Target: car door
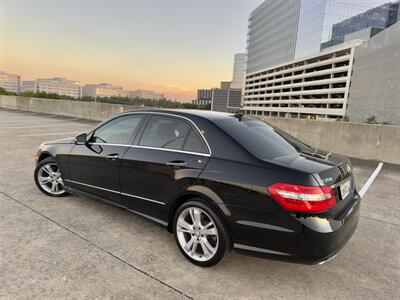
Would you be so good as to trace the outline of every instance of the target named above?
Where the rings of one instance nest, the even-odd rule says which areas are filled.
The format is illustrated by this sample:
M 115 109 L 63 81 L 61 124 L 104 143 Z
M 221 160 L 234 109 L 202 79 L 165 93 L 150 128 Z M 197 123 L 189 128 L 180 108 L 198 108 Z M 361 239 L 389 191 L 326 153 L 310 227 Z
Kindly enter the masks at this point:
M 71 151 L 69 159 L 70 175 L 70 179 L 66 179 L 66 184 L 71 187 L 79 190 L 117 203 L 121 203 L 120 186 L 120 171 L 121 159 L 133 141 L 141 125 L 144 115 L 132 114 L 118 117 L 102 125 L 89 134 L 87 143 L 82 145 L 75 145 Z
M 178 191 L 198 177 L 209 159 L 210 151 L 199 131 L 188 119 L 160 114 L 151 116 L 141 133 L 136 139 L 134 145 L 126 153 L 121 164 L 121 190 L 125 205 L 129 208 L 160 220 L 165 220 L 166 205 L 168 200 Z

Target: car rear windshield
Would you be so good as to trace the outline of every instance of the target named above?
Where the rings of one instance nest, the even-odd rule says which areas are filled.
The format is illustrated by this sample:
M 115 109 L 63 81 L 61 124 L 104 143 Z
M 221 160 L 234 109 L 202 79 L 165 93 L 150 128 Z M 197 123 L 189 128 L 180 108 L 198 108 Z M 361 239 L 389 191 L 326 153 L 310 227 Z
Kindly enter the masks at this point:
M 303 151 L 311 148 L 305 144 L 281 130 L 257 119 L 250 117 L 235 117 L 233 116 L 228 118 L 215 120 L 216 125 L 218 126 L 254 155 L 260 159 L 267 160 L 279 160 L 279 158 L 296 157 Z

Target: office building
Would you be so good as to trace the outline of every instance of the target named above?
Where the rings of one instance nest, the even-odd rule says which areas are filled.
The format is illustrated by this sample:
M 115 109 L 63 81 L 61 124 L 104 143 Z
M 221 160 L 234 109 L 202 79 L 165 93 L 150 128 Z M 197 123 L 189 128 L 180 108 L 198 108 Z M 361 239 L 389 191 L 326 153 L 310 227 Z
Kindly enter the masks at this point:
M 7 73 L 3 71 L 0 71 L 0 87 L 5 89 L 8 92 L 10 92 L 18 94 L 20 93 L 21 79 L 20 75 L 12 74 Z
M 129 96 L 129 97 L 134 98 L 145 99 L 158 100 L 163 99 L 165 98 L 163 94 L 155 93 L 154 91 L 144 90 L 138 90 L 136 91 L 130 91 Z
M 243 109 L 247 114 L 261 116 L 307 118 L 341 118 L 345 116 L 350 84 L 350 78 L 353 66 L 353 60 L 356 42 L 351 47 L 339 46 L 333 50 L 305 58 L 295 60 L 291 62 L 278 65 L 255 72 L 246 75 L 246 86 L 244 94 Z
M 251 73 L 277 65 L 283 64 L 298 59 L 319 53 L 322 44 L 330 40 L 332 31 L 332 25 L 382 4 L 387 2 L 387 0 L 353 0 L 349 1 L 337 0 L 288 0 L 282 1 L 270 0 L 266 0 L 252 12 L 249 19 L 247 45 L 247 73 Z
M 197 92 L 197 100 L 211 100 L 212 94 L 212 90 L 210 89 L 198 89 Z
M 375 35 L 383 30 L 383 29 L 378 28 L 374 27 L 369 27 L 347 34 L 346 34 L 341 37 L 334 39 L 332 39 L 328 41 L 321 44 L 321 51 L 325 51 L 324 50 L 337 45 L 346 43 L 353 40 L 366 41 L 368 40 Z
M 247 74 L 243 109 L 247 114 L 260 116 L 306 118 L 315 119 L 340 119 L 345 117 L 354 122 L 366 122 L 368 118 L 375 116 L 377 122 L 400 125 L 400 21 L 377 34 L 365 42 L 354 41 L 326 49 L 319 54 L 262 70 L 258 72 Z
M 220 89 L 230 89 L 231 87 L 231 81 L 221 81 L 220 84 Z
M 321 44 L 321 50 L 351 40 L 357 39 L 366 41 L 381 31 L 399 21 L 400 17 L 400 2 L 387 3 L 371 9 L 333 25 L 332 28 L 331 40 Z
M 196 105 L 201 106 L 211 105 L 212 110 L 222 111 L 226 111 L 239 110 L 240 106 L 241 97 L 238 97 L 238 89 L 241 92 L 244 86 L 244 80 L 246 68 L 246 53 L 237 53 L 234 57 L 233 72 L 232 77 L 232 81 L 220 81 L 220 88 L 208 89 L 199 89 L 197 92 L 197 99 L 191 102 Z
M 211 105 L 212 94 L 212 90 L 210 89 L 198 89 L 197 92 L 197 98 L 198 99 L 194 100 L 193 104 L 201 106 Z
M 89 84 L 85 85 L 82 89 L 82 95 L 94 98 L 101 97 L 127 97 L 129 96 L 129 92 L 124 90 L 123 89 L 122 87 L 109 84 L 110 83 L 101 83 L 99 84 Z
M 244 53 L 236 53 L 234 59 L 233 75 L 230 87 L 236 89 L 243 89 L 244 87 L 244 80 L 246 69 L 246 54 Z
M 64 78 L 50 78 L 46 79 L 37 79 L 36 84 L 36 91 L 38 92 L 53 93 L 68 96 L 74 98 L 80 98 L 82 93 L 82 89 L 78 81 L 68 80 Z
M 22 81 L 21 87 L 21 91 L 22 93 L 25 92 L 36 92 L 36 81 Z
M 230 89 L 232 88 L 224 89 L 219 89 L 215 88 L 217 89 L 212 89 L 212 93 L 211 108 L 212 111 L 229 112 L 234 112 L 240 110 L 241 103 L 242 89 Z
M 375 116 L 377 122 L 384 123 L 384 122 L 395 125 L 400 125 L 400 22 L 397 23 L 378 34 L 365 43 L 356 48 L 354 59 L 353 74 L 351 78 L 351 84 L 346 115 L 350 121 L 359 122 L 364 122 L 370 117 Z

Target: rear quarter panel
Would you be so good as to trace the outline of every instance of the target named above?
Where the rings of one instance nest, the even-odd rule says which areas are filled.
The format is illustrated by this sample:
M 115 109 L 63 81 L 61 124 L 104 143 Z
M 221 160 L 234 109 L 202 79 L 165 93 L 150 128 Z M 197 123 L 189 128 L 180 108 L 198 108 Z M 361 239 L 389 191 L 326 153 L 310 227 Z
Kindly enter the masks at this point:
M 217 158 L 211 158 L 199 178 L 200 183 L 218 195 L 221 200 L 220 206 L 226 207 L 229 212 L 224 214 L 236 242 L 247 243 L 248 238 L 254 240 L 253 234 L 258 233 L 277 235 L 282 239 L 282 232 L 301 232 L 301 226 L 295 219 L 274 200 L 267 190 L 267 186 L 278 181 L 308 185 L 317 185 L 316 181 L 312 175 L 272 166 L 270 168 L 266 167 L 264 163 L 260 161 L 259 165 L 244 163 Z M 247 224 L 250 222 L 255 225 L 271 227 L 277 229 L 281 228 L 283 230 L 274 230 L 270 231 L 263 229 L 258 232 L 253 228 L 242 224 Z M 269 238 L 260 236 L 261 239 Z

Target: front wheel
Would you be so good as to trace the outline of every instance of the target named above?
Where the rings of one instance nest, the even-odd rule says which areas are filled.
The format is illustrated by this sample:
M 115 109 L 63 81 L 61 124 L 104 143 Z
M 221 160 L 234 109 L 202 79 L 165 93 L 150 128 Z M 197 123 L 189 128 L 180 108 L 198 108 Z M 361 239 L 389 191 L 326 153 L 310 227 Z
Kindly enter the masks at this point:
M 184 256 L 190 261 L 198 266 L 207 267 L 217 264 L 229 250 L 231 245 L 230 237 L 228 230 L 224 221 L 217 210 L 212 206 L 202 201 L 202 199 L 194 199 L 191 201 L 183 204 L 177 211 L 174 218 L 174 234 L 178 247 Z
M 50 157 L 39 162 L 35 169 L 34 174 L 35 183 L 41 191 L 47 195 L 55 197 L 65 196 L 67 193 L 64 188 L 64 185 L 59 168 L 55 159 Z

